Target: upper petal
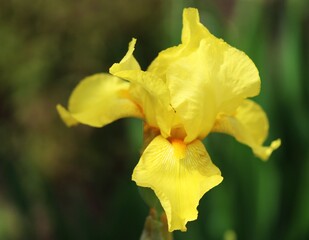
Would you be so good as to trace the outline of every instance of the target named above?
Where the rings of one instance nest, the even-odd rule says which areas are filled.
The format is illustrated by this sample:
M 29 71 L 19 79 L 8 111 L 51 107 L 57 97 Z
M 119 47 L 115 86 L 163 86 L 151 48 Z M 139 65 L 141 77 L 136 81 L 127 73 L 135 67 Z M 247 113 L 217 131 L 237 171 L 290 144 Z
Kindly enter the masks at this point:
M 197 207 L 200 199 L 206 192 L 220 183 L 222 179 L 220 171 L 212 162 L 204 146 L 201 141 L 197 140 L 187 145 L 183 141 L 176 139 L 168 140 L 159 135 L 151 142 L 145 150 L 140 160 L 133 173 L 132 178 L 139 186 L 145 187 L 149 187 L 154 190 L 160 201 L 167 215 L 169 231 L 178 230 L 186 231 L 186 222 L 196 219 L 198 214 Z
M 118 63 L 113 64 L 109 71 L 112 74 L 118 77 L 122 78 L 131 82 L 133 86 L 138 85 L 142 87 L 144 91 L 148 93 L 152 96 L 158 98 L 158 101 L 164 102 L 165 98 L 168 97 L 168 90 L 164 82 L 156 75 L 152 73 L 146 71 L 142 71 L 139 66 L 133 55 L 134 49 L 135 49 L 136 39 L 131 39 L 133 40 L 129 43 L 129 47 L 127 52 L 123 59 Z
M 168 68 L 170 64 L 181 57 L 187 56 L 192 53 L 192 49 L 198 48 L 200 43 L 201 39 L 205 39 L 214 38 L 214 36 L 209 33 L 208 29 L 201 24 L 199 20 L 199 15 L 197 9 L 191 8 L 185 8 L 183 12 L 183 21 L 182 38 L 181 36 L 182 42 L 180 45 L 173 47 L 167 49 L 160 52 L 158 56 L 151 64 L 148 69 L 148 71 L 155 72 L 159 75 L 165 75 Z
M 194 51 L 190 54 L 176 60 L 171 64 L 166 73 L 166 81 L 170 91 L 171 99 L 171 104 L 179 117 L 186 134 L 185 141 L 190 142 L 197 138 L 203 138 L 208 134 L 212 127 L 217 113 L 216 101 L 216 97 L 213 90 L 213 86 L 209 80 L 212 74 L 212 70 L 216 71 L 216 69 L 201 63 L 205 62 L 204 54 L 207 52 L 207 46 L 201 45 L 198 51 Z
M 113 64 L 111 68 L 110 69 L 110 73 L 112 74 L 123 71 L 130 70 L 139 70 L 141 69 L 136 59 L 134 58 L 133 53 L 135 49 L 136 40 L 134 37 L 129 44 L 128 50 L 126 54 L 120 62 L 118 63 Z
M 250 100 L 244 100 L 233 115 L 220 114 L 218 117 L 213 129 L 214 132 L 219 132 L 226 133 L 235 137 L 238 141 L 251 147 L 254 154 L 264 160 L 267 160 L 273 151 L 279 147 L 281 143 L 280 138 L 274 141 L 268 146 L 263 146 L 263 144 L 268 135 L 268 131 L 269 127 L 268 120 L 266 115 L 262 108 L 257 104 Z
M 183 17 L 183 21 L 182 44 L 172 48 L 162 51 L 149 67 L 148 71 L 162 78 L 166 84 L 170 92 L 172 106 L 176 110 L 187 133 L 186 142 L 189 142 L 196 138 L 203 138 L 208 134 L 218 112 L 224 112 L 229 114 L 235 111 L 243 99 L 257 95 L 260 90 L 260 80 L 258 72 L 254 64 L 246 54 L 230 46 L 222 40 L 215 37 L 199 22 L 199 15 L 196 9 L 189 8 L 184 10 Z
M 58 110 L 63 120 L 69 125 L 73 118 L 78 122 L 96 127 L 101 127 L 123 117 L 142 117 L 142 112 L 138 105 L 131 100 L 128 90 L 130 84 L 116 77 L 106 74 L 96 74 L 82 80 L 77 86 L 72 93 L 69 100 L 68 111 L 67 111 L 62 107 L 58 107 Z
M 142 71 L 134 58 L 133 53 L 136 41 L 134 38 L 129 44 L 128 50 L 125 56 L 119 63 L 115 63 L 110 69 L 110 73 L 116 76 L 129 81 L 131 83 L 129 91 L 132 98 L 136 102 L 142 107 L 144 112 L 145 118 L 149 125 L 160 128 L 161 134 L 167 137 L 169 136 L 171 127 L 171 123 L 173 119 L 173 110 L 170 105 L 170 97 L 168 89 L 164 81 L 160 77 L 153 73 L 146 71 Z

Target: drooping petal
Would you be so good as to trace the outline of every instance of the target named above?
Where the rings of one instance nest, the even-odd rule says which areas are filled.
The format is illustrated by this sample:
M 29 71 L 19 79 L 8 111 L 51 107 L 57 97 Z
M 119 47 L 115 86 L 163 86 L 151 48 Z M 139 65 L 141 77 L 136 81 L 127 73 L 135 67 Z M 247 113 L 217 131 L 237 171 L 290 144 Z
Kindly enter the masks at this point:
M 60 107 L 58 110 L 64 121 L 68 124 L 74 119 L 81 123 L 95 127 L 101 127 L 110 123 L 120 118 L 127 117 L 135 117 L 142 118 L 142 111 L 137 104 L 132 101 L 129 95 L 128 90 L 130 84 L 114 76 L 107 74 L 96 74 L 82 80 L 73 91 L 69 101 L 68 111 Z
M 133 99 L 143 108 L 145 117 L 149 125 L 160 128 L 161 132 L 165 137 L 169 136 L 171 127 L 170 127 L 173 116 L 173 110 L 170 106 L 170 100 L 168 88 L 161 78 L 160 78 L 155 74 L 146 71 L 142 71 L 139 66 L 133 55 L 133 52 L 135 47 L 136 39 L 134 39 L 129 43 L 129 47 L 127 52 L 123 59 L 119 63 L 115 63 L 110 69 L 110 73 L 116 76 L 126 80 L 130 81 L 130 94 Z
M 75 126 L 79 124 L 79 123 L 71 114 L 71 113 L 66 110 L 62 105 L 58 104 L 57 104 L 56 108 L 61 118 L 65 124 L 69 127 Z
M 182 140 L 176 139 L 168 140 L 159 135 L 150 143 L 143 153 L 141 158 L 133 173 L 132 178 L 139 186 L 145 187 L 149 187 L 154 190 L 160 201 L 167 215 L 169 231 L 178 230 L 186 231 L 186 223 L 196 219 L 198 214 L 197 207 L 200 199 L 206 192 L 220 183 L 222 179 L 220 171 L 212 162 L 204 146 L 201 141 L 197 140 L 187 145 Z
M 215 132 L 220 132 L 228 134 L 234 136 L 238 141 L 251 147 L 254 154 L 263 160 L 267 160 L 273 151 L 279 147 L 281 143 L 280 138 L 274 141 L 268 146 L 263 146 L 263 144 L 268 135 L 268 131 L 269 127 L 268 120 L 266 115 L 262 108 L 257 104 L 250 100 L 244 100 L 242 104 L 237 108 L 236 112 L 232 115 L 224 115 L 226 114 L 219 115 L 212 131 Z
M 172 48 L 162 51 L 147 70 L 163 78 L 170 91 L 171 100 L 171 104 L 182 119 L 182 123 L 187 133 L 186 142 L 189 142 L 196 138 L 203 138 L 208 134 L 218 112 L 224 112 L 229 114 L 235 111 L 243 99 L 257 95 L 260 90 L 260 80 L 258 72 L 254 64 L 248 56 L 242 52 L 230 46 L 222 40 L 215 37 L 199 22 L 199 15 L 196 9 L 189 8 L 184 10 L 183 17 L 183 21 L 182 44 Z M 200 121 L 204 118 L 204 122 Z

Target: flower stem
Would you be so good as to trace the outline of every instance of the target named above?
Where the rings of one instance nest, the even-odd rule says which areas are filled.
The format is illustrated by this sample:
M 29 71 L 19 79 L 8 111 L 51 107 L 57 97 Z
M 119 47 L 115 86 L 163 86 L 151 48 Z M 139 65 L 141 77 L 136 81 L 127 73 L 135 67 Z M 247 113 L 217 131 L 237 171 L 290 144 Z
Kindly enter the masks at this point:
M 156 208 L 151 208 L 149 214 L 149 215 L 146 219 L 143 231 L 140 240 L 173 240 L 173 237 L 172 233 L 168 231 L 168 228 L 166 216 L 164 212 L 162 213 L 160 217 L 155 209 Z

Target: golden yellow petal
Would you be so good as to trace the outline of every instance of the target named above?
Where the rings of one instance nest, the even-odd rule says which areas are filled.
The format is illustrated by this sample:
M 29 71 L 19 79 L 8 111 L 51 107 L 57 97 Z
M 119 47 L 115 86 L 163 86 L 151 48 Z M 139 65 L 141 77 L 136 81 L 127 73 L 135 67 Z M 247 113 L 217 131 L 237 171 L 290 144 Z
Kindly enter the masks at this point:
M 128 91 L 129 87 L 129 83 L 111 75 L 107 74 L 97 74 L 85 78 L 80 82 L 74 90 L 69 100 L 68 113 L 77 121 L 84 124 L 96 127 L 101 127 L 123 117 L 143 117 L 140 109 L 130 98 Z M 60 114 L 64 115 L 65 112 L 60 108 Z
M 266 139 L 268 135 L 268 131 L 269 127 L 268 120 L 266 115 L 262 108 L 257 104 L 250 100 L 244 100 L 233 115 L 229 115 L 223 114 L 219 115 L 215 124 L 212 131 L 215 132 L 220 132 L 228 134 L 234 136 L 238 141 L 251 147 L 254 154 L 263 160 L 267 160 L 273 151 L 278 148 L 281 144 L 280 139 L 274 141 L 268 146 L 263 146 L 263 144 Z
M 212 162 L 204 146 L 201 141 L 197 140 L 189 144 L 185 144 L 182 140 L 176 139 L 168 140 L 159 135 L 150 143 L 143 153 L 141 158 L 133 173 L 132 178 L 139 186 L 148 187 L 154 190 L 160 201 L 166 213 L 168 221 L 169 231 L 177 230 L 186 231 L 186 223 L 196 219 L 198 214 L 197 209 L 199 201 L 204 194 L 212 188 L 219 184 L 223 179 L 219 170 Z
M 56 108 L 61 118 L 65 124 L 69 127 L 73 126 L 78 125 L 79 122 L 73 117 L 72 116 L 62 105 L 58 104 L 57 104 Z

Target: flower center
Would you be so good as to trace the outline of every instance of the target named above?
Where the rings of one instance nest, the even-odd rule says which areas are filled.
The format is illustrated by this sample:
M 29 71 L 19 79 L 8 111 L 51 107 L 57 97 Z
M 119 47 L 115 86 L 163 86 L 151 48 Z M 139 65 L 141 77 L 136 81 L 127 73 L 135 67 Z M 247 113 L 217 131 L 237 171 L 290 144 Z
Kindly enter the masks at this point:
M 171 131 L 171 138 L 178 139 L 181 141 L 183 141 L 180 139 L 184 139 L 187 135 L 183 127 L 181 126 L 179 127 L 173 128 Z
M 183 140 L 175 138 L 171 138 L 173 139 L 170 139 L 170 141 L 173 147 L 173 152 L 176 158 L 180 160 L 185 158 L 186 152 L 186 145 L 183 141 Z

